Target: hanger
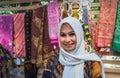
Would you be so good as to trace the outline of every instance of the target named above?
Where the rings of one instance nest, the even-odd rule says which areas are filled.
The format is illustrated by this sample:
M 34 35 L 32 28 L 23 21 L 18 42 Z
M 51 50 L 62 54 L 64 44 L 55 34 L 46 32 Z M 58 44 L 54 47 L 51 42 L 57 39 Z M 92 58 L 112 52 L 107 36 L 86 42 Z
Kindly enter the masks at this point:
M 66 11 L 67 15 L 68 16 L 72 15 L 70 13 L 71 7 L 69 2 L 65 1 L 63 1 L 60 6 L 61 14 L 60 19 L 64 18 L 63 17 L 63 12 Z M 67 6 L 67 10 L 65 7 L 65 3 Z

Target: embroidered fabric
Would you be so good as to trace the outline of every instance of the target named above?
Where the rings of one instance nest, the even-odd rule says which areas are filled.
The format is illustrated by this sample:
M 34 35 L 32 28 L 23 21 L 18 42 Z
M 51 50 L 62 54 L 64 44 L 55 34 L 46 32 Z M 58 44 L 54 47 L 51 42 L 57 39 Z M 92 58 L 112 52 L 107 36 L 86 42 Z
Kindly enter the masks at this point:
M 111 47 L 111 42 L 112 44 L 114 30 L 115 26 L 115 22 L 117 9 L 118 0 L 101 0 L 100 3 L 101 4 L 100 13 L 98 21 L 98 27 L 97 32 L 98 30 L 97 37 L 97 46 L 100 47 Z

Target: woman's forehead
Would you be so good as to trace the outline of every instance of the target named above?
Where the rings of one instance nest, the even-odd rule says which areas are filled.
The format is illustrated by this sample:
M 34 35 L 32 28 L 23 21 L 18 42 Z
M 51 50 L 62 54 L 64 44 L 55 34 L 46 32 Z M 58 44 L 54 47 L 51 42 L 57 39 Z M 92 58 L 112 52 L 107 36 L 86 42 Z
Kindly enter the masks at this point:
M 61 30 L 61 31 L 66 29 L 73 30 L 72 26 L 68 23 L 64 23 L 63 25 L 62 23 Z

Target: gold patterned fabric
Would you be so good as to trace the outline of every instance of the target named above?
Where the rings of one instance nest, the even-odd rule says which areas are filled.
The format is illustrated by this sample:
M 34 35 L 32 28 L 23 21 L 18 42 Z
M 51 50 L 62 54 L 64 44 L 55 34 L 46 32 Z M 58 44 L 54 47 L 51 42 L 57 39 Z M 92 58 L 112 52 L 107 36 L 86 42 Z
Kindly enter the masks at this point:
M 49 38 L 48 31 L 47 15 L 47 6 L 43 6 L 43 7 L 38 8 L 34 10 L 33 11 L 32 24 L 32 28 L 31 32 L 32 34 L 32 38 L 31 53 L 31 59 L 32 63 L 36 63 L 38 66 L 42 65 L 43 61 L 48 58 L 51 54 L 52 51 Z
M 86 61 L 84 65 L 84 72 L 85 70 L 84 74 L 84 78 L 102 78 L 101 75 L 101 67 L 99 62 L 95 61 Z M 62 65 L 61 65 L 59 61 L 56 65 L 55 69 L 52 71 L 55 73 L 52 74 L 52 78 L 62 78 L 62 74 L 64 69 Z M 55 55 L 53 56 L 50 58 L 49 57 L 49 61 L 47 63 L 47 69 L 52 70 L 52 66 L 54 65 L 54 62 L 57 57 Z

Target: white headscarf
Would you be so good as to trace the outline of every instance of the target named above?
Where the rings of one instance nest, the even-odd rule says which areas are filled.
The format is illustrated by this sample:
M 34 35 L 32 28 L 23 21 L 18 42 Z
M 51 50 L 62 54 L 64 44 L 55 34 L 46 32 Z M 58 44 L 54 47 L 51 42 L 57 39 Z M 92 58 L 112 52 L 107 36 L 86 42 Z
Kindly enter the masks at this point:
M 64 69 L 62 78 L 84 78 L 84 62 L 87 61 L 99 61 L 101 65 L 102 71 L 102 78 L 105 78 L 104 69 L 102 62 L 99 56 L 98 57 L 95 53 L 91 53 L 91 54 L 88 52 L 86 52 L 84 44 L 84 33 L 82 28 L 82 24 L 75 18 L 71 17 L 67 17 L 62 20 L 61 21 L 59 27 L 58 34 L 58 38 L 59 40 L 60 34 L 60 30 L 62 26 L 63 23 L 67 23 L 70 24 L 74 31 L 76 35 L 77 41 L 76 47 L 75 50 L 74 50 L 70 52 L 65 51 L 61 46 L 60 44 L 60 40 L 57 41 L 59 41 L 60 52 L 59 56 L 60 54 L 59 59 L 60 63 L 64 66 Z

